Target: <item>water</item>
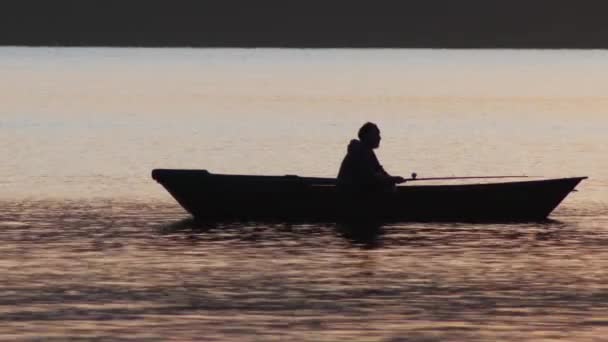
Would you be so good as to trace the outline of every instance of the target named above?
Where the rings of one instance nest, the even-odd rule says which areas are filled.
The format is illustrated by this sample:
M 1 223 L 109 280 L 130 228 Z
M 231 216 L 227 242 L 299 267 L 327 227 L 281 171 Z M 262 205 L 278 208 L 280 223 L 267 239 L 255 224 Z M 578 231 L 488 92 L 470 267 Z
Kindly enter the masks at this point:
M 66 340 L 70 338 L 176 340 L 440 341 L 601 340 L 608 331 L 608 173 L 608 111 L 608 51 L 415 50 L 145 49 L 88 49 L 0 47 L 0 256 L 0 339 Z M 382 130 L 381 162 L 392 174 L 428 176 L 522 174 L 541 176 L 590 176 L 555 211 L 550 222 L 510 225 L 430 224 L 401 223 L 370 228 L 366 235 L 339 224 L 239 224 L 205 225 L 195 223 L 149 175 L 152 168 L 206 168 L 213 172 L 334 176 L 349 140 L 366 120 L 376 121 Z

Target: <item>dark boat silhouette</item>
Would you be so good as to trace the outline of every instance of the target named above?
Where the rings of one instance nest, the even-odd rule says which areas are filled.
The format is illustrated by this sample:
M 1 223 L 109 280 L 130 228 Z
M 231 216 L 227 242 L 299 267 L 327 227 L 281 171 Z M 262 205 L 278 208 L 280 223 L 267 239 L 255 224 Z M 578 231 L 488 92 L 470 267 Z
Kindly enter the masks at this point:
M 205 170 L 184 170 L 154 169 L 151 177 L 164 186 L 183 208 L 199 220 L 288 220 L 335 221 L 352 220 L 415 221 L 496 222 L 512 222 L 544 220 L 575 187 L 586 177 L 534 180 L 480 184 L 442 185 L 410 185 L 398 186 L 394 192 L 373 194 L 365 197 L 347 195 L 337 190 L 335 179 L 292 176 L 260 176 L 213 174 Z

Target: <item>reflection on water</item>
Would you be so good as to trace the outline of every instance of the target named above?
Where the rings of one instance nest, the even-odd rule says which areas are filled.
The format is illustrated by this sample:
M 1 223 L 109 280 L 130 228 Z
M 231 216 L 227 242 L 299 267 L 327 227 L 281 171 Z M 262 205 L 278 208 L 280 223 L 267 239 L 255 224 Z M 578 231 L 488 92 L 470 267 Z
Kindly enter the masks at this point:
M 608 268 L 608 217 L 604 208 L 592 205 L 559 211 L 552 222 L 507 225 L 435 224 L 375 224 L 200 223 L 191 219 L 176 205 L 157 202 L 88 201 L 3 201 L 0 216 L 1 236 L 0 335 L 63 340 L 70 337 L 158 339 L 253 340 L 367 340 L 410 341 L 515 340 L 554 339 L 569 341 L 595 340 L 607 332 Z
M 378 222 L 368 222 L 365 221 L 361 222 L 339 223 L 334 227 L 339 234 L 356 246 L 361 246 L 365 248 L 377 248 L 382 246 L 382 236 L 384 233 L 383 225 Z

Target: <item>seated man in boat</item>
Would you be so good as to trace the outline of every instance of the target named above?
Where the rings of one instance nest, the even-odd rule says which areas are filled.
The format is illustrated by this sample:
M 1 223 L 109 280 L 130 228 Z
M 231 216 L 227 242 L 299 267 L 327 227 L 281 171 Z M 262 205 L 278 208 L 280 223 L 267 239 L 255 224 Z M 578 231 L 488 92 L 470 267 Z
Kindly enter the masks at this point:
M 379 147 L 381 138 L 379 128 L 371 122 L 366 122 L 359 130 L 358 134 L 359 140 L 354 139 L 349 142 L 347 153 L 342 162 L 337 179 L 337 186 L 343 190 L 355 192 L 367 192 L 388 191 L 393 190 L 396 184 L 405 182 L 405 178 L 398 176 L 392 176 L 387 173 L 379 162 L 373 150 Z

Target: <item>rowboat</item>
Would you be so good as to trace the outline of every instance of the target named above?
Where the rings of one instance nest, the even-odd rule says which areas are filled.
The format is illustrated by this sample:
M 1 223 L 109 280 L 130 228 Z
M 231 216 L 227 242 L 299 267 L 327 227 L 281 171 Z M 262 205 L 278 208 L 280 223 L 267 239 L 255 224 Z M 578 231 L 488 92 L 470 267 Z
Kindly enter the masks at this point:
M 336 186 L 336 180 L 332 178 L 301 177 L 292 175 L 280 176 L 264 176 L 213 174 L 205 170 L 154 169 L 151 177 L 162 185 L 182 207 L 198 220 L 246 220 L 327 221 L 355 220 L 410 221 L 501 222 L 535 221 L 547 219 L 549 215 L 562 201 L 585 177 L 516 181 L 492 183 L 437 185 L 420 185 L 411 181 L 391 191 L 357 196 L 345 193 Z

